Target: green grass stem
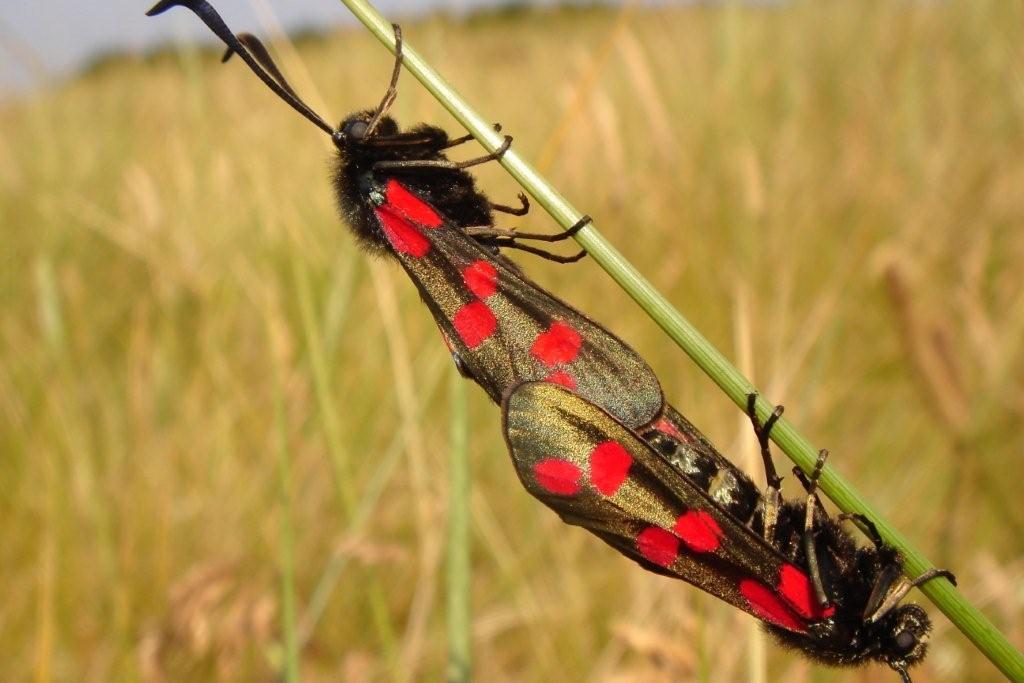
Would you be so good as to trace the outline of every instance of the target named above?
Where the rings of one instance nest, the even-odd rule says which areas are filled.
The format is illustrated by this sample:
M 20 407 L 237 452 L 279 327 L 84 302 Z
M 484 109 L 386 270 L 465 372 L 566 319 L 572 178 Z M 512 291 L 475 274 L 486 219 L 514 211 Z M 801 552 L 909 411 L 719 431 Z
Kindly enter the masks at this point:
M 447 593 L 446 610 L 448 645 L 448 663 L 447 680 L 451 683 L 468 683 L 472 678 L 471 570 L 470 535 L 470 469 L 468 453 L 468 404 L 466 382 L 453 365 L 449 392 L 450 402 L 449 496 L 446 583 Z
M 295 256 L 292 262 L 292 268 L 301 315 L 303 332 L 308 347 L 310 364 L 316 392 L 317 403 L 324 430 L 324 435 L 333 470 L 336 495 L 347 524 L 353 524 L 357 511 L 357 505 L 349 464 L 351 459 L 345 449 L 338 417 L 339 413 L 332 389 L 327 355 L 324 348 L 323 336 L 314 307 L 312 287 L 308 270 Z M 368 579 L 367 594 L 375 619 L 379 636 L 387 653 L 395 652 L 393 625 L 389 616 L 385 592 L 378 577 L 374 576 Z
M 274 391 L 275 429 L 276 433 L 281 510 L 280 534 L 281 610 L 282 629 L 284 640 L 284 658 L 281 678 L 288 683 L 296 683 L 300 680 L 299 671 L 299 647 L 297 635 L 295 578 L 294 565 L 294 531 L 292 521 L 292 493 L 291 456 L 289 450 L 286 418 L 279 372 L 275 377 Z

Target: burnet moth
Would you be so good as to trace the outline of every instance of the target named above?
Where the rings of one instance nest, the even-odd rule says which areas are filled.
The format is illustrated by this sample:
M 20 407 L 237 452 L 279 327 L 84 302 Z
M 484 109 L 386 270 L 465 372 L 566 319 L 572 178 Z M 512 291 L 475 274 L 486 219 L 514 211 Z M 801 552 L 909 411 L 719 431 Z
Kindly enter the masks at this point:
M 823 664 L 852 667 L 873 660 L 887 664 L 909 682 L 908 668 L 924 659 L 931 622 L 921 606 L 899 603 L 912 588 L 939 575 L 953 580 L 951 573 L 933 569 L 912 582 L 903 577 L 899 552 L 885 544 L 865 519 L 874 545 L 859 548 L 837 519 L 830 518 L 815 494 L 816 480 L 827 454 L 823 451 L 813 475 L 805 480 L 807 501 L 782 501 L 774 517 L 771 542 L 765 539 L 764 500 L 756 501 L 757 520 L 747 525 L 725 509 L 702 484 L 687 476 L 613 415 L 563 387 L 543 382 L 526 382 L 510 389 L 503 401 L 504 433 L 516 471 L 528 491 L 559 514 L 565 523 L 582 526 L 648 570 L 688 582 L 757 617 L 780 642 Z M 760 425 L 752 418 L 764 452 L 772 422 Z M 692 435 L 711 447 L 699 432 Z
M 577 259 L 560 257 L 522 242 L 526 240 L 557 241 L 570 236 L 590 219 L 559 235 L 545 235 L 504 230 L 493 226 L 491 210 L 521 213 L 527 208 L 514 209 L 489 203 L 465 168 L 498 158 L 508 148 L 511 138 L 495 153 L 461 162 L 449 161 L 444 151 L 472 139 L 468 136 L 452 139 L 440 128 L 422 124 L 402 133 L 387 113 L 396 96 L 401 64 L 401 35 L 396 25 L 396 58 L 389 88 L 377 108 L 349 115 L 335 130 L 299 98 L 258 40 L 246 34 L 235 35 L 206 0 L 162 0 L 147 13 L 154 16 L 178 4 L 193 11 L 273 92 L 331 137 L 337 149 L 334 186 L 342 215 L 364 248 L 396 259 L 409 275 L 435 319 L 461 372 L 478 383 L 496 403 L 512 385 L 529 380 L 546 380 L 571 387 L 586 398 L 604 407 L 625 423 L 636 428 L 654 421 L 664 402 L 657 378 L 644 360 L 616 336 L 525 277 L 521 270 L 499 252 L 504 248 L 518 249 L 563 262 Z

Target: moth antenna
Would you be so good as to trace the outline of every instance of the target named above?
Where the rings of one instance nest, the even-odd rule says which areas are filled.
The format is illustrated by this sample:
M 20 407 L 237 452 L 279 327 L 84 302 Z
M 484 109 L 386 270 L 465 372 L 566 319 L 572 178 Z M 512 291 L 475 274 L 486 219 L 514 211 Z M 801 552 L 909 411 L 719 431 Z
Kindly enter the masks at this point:
M 185 7 L 197 15 L 217 37 L 221 39 L 229 49 L 224 58 L 236 53 L 262 81 L 277 95 L 299 113 L 329 135 L 333 135 L 335 131 L 330 125 L 299 98 L 284 80 L 263 46 L 256 39 L 255 44 L 260 46 L 255 50 L 264 52 L 267 61 L 273 68 L 266 68 L 261 59 L 251 53 L 246 44 L 254 47 L 254 43 L 247 38 L 245 43 L 233 33 L 210 3 L 205 0 L 161 0 L 146 13 L 147 16 L 156 16 L 175 6 Z
M 389 110 L 397 96 L 397 86 L 403 61 L 402 50 L 402 33 L 399 24 L 392 24 L 395 40 L 395 62 L 390 83 L 379 105 L 372 118 L 368 123 L 363 137 L 367 138 L 371 136 L 374 130 Z
M 236 34 L 237 39 L 241 42 L 260 65 L 277 83 L 280 87 L 297 100 L 302 101 L 296 92 L 290 85 L 274 61 L 266 47 L 255 35 L 245 32 Z M 226 62 L 236 53 L 233 48 L 227 47 L 221 60 L 222 64 Z

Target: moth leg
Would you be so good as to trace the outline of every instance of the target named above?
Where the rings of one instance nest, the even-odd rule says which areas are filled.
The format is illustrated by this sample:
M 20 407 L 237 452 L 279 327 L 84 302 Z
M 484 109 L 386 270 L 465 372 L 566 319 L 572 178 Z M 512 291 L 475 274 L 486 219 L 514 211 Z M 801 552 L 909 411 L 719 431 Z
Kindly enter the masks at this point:
M 835 517 L 837 522 L 852 521 L 862 526 L 865 533 L 876 548 L 886 545 L 873 521 L 861 513 L 842 513 Z
M 565 231 L 553 234 L 520 232 L 516 230 L 499 228 L 492 226 L 477 226 L 462 228 L 466 234 L 475 237 L 489 237 L 515 239 L 524 239 L 547 242 L 558 242 L 572 237 L 593 220 L 589 216 L 585 215 Z M 524 200 L 526 198 L 520 195 Z
M 865 607 L 863 617 L 870 622 L 876 621 L 887 613 L 900 602 L 914 588 L 936 578 L 943 577 L 947 579 L 955 586 L 957 582 L 955 575 L 948 570 L 931 568 L 912 580 L 906 578 L 901 563 L 893 561 L 880 572 Z M 892 550 L 883 540 L 874 523 L 861 513 L 844 513 L 836 517 L 837 521 L 854 520 L 864 526 L 867 534 L 877 548 Z
M 528 199 L 524 193 L 519 193 L 517 196 L 521 203 L 521 207 L 517 208 L 495 203 L 490 203 L 490 207 L 492 210 L 517 216 L 521 216 L 525 215 L 529 212 L 530 206 Z
M 366 146 L 386 147 L 405 146 L 411 147 L 419 146 L 424 148 L 419 152 L 424 155 L 431 154 L 438 154 L 445 150 L 473 140 L 473 135 L 469 134 L 456 138 L 446 140 L 442 143 L 437 136 L 427 135 L 416 131 L 397 133 L 393 135 L 383 136 L 375 136 L 368 139 L 364 139 L 362 144 Z M 493 128 L 497 131 L 501 131 L 501 124 L 495 123 Z
M 389 150 L 401 149 L 403 154 L 414 158 L 428 158 L 438 155 L 444 149 L 446 138 L 443 134 L 439 135 L 421 131 L 408 131 L 389 135 L 376 135 L 362 142 L 363 146 L 369 148 L 379 148 Z
M 397 87 L 403 59 L 401 27 L 397 24 L 392 24 L 395 40 L 395 60 L 389 85 L 377 109 L 368 124 L 363 137 L 370 138 L 374 130 L 390 109 L 397 97 Z
M 522 244 L 518 240 L 533 240 L 547 242 L 556 242 L 564 240 L 574 235 L 592 220 L 589 216 L 584 216 L 567 230 L 557 234 L 529 233 L 522 232 L 512 229 L 501 228 L 490 225 L 461 227 L 462 231 L 468 236 L 478 239 L 485 245 L 496 249 L 505 248 L 516 249 L 527 252 L 557 263 L 573 263 L 579 261 L 587 255 L 586 251 L 582 250 L 570 256 L 561 256 L 545 250 Z
M 421 154 L 435 154 L 444 149 L 446 145 L 440 144 L 438 136 L 427 135 L 419 132 L 403 132 L 392 135 L 383 135 L 364 140 L 362 144 L 367 147 L 422 147 Z
M 581 250 L 575 254 L 568 256 L 563 256 L 546 251 L 541 249 L 518 243 L 514 238 L 499 238 L 492 241 L 495 247 L 516 249 L 533 254 L 550 261 L 562 264 L 574 263 L 584 258 L 587 254 L 586 250 Z
M 902 569 L 899 564 L 894 563 L 883 570 L 878 579 L 866 606 L 864 617 L 868 623 L 876 622 L 897 606 L 912 589 L 936 578 L 945 578 L 956 587 L 956 576 L 951 572 L 944 569 L 932 568 L 923 573 L 915 579 L 911 580 L 902 575 Z
M 803 546 L 812 584 L 819 604 L 823 608 L 827 608 L 831 604 L 824 588 L 814 542 L 814 514 L 816 507 L 821 504 L 816 495 L 817 483 L 829 454 L 827 449 L 822 449 L 819 453 L 817 461 L 809 479 L 803 538 Z
M 798 467 L 794 466 L 791 470 L 795 478 L 799 481 L 806 491 L 810 491 L 812 487 L 812 483 L 806 474 Z M 816 506 L 823 515 L 828 516 L 828 513 L 824 506 L 821 502 L 819 497 L 815 496 Z
M 441 149 L 448 149 L 468 142 L 474 139 L 473 134 L 466 134 L 466 135 L 449 140 L 447 144 Z M 495 132 L 499 132 L 503 129 L 500 123 L 494 123 L 493 128 Z
M 767 483 L 764 499 L 764 509 L 763 514 L 764 522 L 763 537 L 769 544 L 773 543 L 775 530 L 782 501 L 781 488 L 782 479 L 778 474 L 773 462 L 769 446 L 770 432 L 783 413 L 784 409 L 782 405 L 776 406 L 771 414 L 762 426 L 756 414 L 757 393 L 750 393 L 747 397 L 746 412 L 751 421 L 759 445 L 764 467 Z
M 374 171 L 385 170 L 424 168 L 437 168 L 455 170 L 463 169 L 500 159 L 510 147 L 512 142 L 512 137 L 505 135 L 503 144 L 494 152 L 475 158 L 457 162 L 448 160 L 388 160 L 376 162 L 372 167 Z
M 956 587 L 957 581 L 955 574 L 949 570 L 936 568 L 933 567 L 920 575 L 916 578 L 910 581 L 910 588 L 915 588 L 927 582 L 940 577 L 946 579 Z

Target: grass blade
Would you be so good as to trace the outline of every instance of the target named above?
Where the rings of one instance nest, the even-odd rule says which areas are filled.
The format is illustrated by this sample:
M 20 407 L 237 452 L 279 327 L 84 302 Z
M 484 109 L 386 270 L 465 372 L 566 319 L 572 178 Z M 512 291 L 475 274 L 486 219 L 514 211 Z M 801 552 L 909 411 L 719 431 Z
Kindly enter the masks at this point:
M 468 407 L 466 381 L 452 365 L 450 386 L 449 511 L 447 548 L 448 552 L 446 577 L 447 589 L 447 603 L 448 663 L 447 680 L 451 683 L 468 683 L 471 679 L 471 656 L 472 642 L 470 597 L 471 587 L 470 542 L 470 477 L 468 455 Z
M 297 683 L 299 679 L 299 650 L 297 637 L 294 562 L 294 532 L 292 524 L 291 462 L 288 444 L 287 425 L 280 377 L 280 373 L 276 373 L 274 385 L 274 404 L 281 505 L 280 544 L 281 598 L 282 606 L 282 628 L 284 636 L 284 658 L 282 679 L 288 683 Z

